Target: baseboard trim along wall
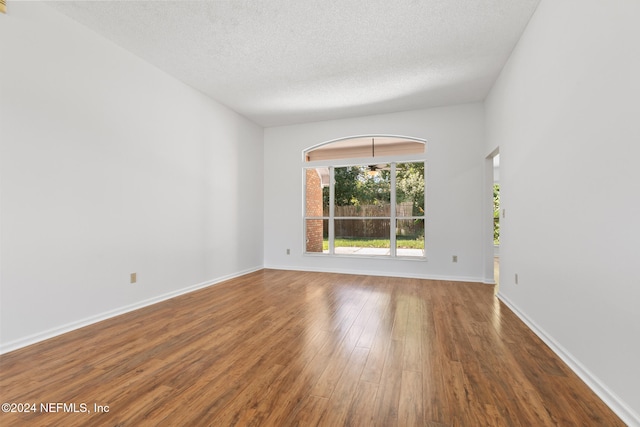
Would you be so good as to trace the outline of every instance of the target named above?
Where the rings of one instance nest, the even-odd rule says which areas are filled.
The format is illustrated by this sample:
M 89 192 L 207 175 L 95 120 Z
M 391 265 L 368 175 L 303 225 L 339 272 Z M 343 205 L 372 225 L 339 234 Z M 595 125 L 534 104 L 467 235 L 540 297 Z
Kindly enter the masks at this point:
M 223 282 L 238 277 L 263 269 L 263 266 L 259 266 L 200 283 L 167 293 L 132 304 L 102 313 L 74 322 L 70 323 L 0 345 L 0 354 L 7 353 L 63 334 L 83 327 L 145 307 L 179 296 Z
M 517 316 L 546 344 L 550 347 L 552 351 L 566 363 L 596 394 L 606 404 L 629 426 L 640 426 L 640 417 L 614 393 L 607 388 L 602 382 L 585 367 L 569 352 L 526 315 L 517 308 L 509 299 L 498 291 L 497 297 Z

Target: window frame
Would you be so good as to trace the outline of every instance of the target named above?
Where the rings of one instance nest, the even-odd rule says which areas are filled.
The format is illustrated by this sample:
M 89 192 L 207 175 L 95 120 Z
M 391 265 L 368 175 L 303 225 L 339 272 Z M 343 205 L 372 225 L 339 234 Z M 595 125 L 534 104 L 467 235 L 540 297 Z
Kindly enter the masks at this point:
M 407 154 L 391 156 L 369 157 L 329 160 L 307 161 L 306 153 L 325 144 L 320 144 L 303 151 L 302 172 L 302 189 L 303 255 L 308 256 L 358 258 L 410 260 L 415 261 L 427 261 L 427 241 L 426 237 L 427 221 L 427 195 L 428 191 L 426 141 L 415 138 L 407 138 L 407 139 L 421 142 L 425 144 L 425 153 Z M 335 220 L 360 219 L 360 217 L 335 217 L 335 177 L 334 172 L 335 168 L 342 167 L 370 165 L 371 164 L 391 164 L 390 184 L 391 190 L 391 211 L 389 217 L 366 217 L 366 219 L 382 219 L 390 221 L 390 248 L 389 255 L 369 255 L 335 254 Z M 420 216 L 408 216 L 398 217 L 396 210 L 396 164 L 401 163 L 417 163 L 424 162 L 424 179 L 425 183 L 424 194 L 424 214 Z M 329 186 L 330 190 L 329 217 L 306 216 L 307 194 L 306 170 L 319 168 L 329 168 Z M 424 247 L 422 256 L 405 256 L 397 254 L 397 228 L 398 220 L 411 220 L 420 219 L 424 221 Z M 329 252 L 307 252 L 307 220 L 328 220 Z M 336 140 L 325 143 L 341 141 L 348 138 Z

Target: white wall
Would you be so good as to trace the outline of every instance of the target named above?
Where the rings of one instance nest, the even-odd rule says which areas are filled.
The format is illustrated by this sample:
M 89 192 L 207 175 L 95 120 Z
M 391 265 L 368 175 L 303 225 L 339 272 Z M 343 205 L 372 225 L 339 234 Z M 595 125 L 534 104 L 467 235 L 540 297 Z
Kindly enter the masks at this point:
M 602 1 L 567 0 L 559 1 L 543 0 L 487 101 L 487 154 L 499 146 L 500 153 L 501 202 L 507 217 L 501 220 L 501 297 L 510 304 L 553 345 L 630 425 L 640 425 L 640 276 L 638 268 L 640 237 L 640 60 L 639 2 L 626 0 Z M 516 272 L 519 276 L 519 285 L 513 284 Z
M 197 286 L 263 266 L 262 128 L 190 88 L 46 6 L 40 4 L 12 2 L 9 15 L 0 15 L 1 208 L 1 346 L 5 351 Z M 129 284 L 129 272 L 138 272 L 138 284 Z
M 468 104 L 459 106 L 423 110 L 400 113 L 265 129 L 265 266 L 272 268 L 315 270 L 482 281 L 482 223 L 481 208 L 484 138 L 484 113 L 482 104 Z M 427 139 L 427 261 L 328 257 L 304 255 L 303 208 L 302 151 L 310 146 L 333 139 L 361 134 L 394 134 Z M 459 263 L 450 262 L 454 252 L 458 257 Z M 291 248 L 291 255 L 286 255 L 286 248 Z

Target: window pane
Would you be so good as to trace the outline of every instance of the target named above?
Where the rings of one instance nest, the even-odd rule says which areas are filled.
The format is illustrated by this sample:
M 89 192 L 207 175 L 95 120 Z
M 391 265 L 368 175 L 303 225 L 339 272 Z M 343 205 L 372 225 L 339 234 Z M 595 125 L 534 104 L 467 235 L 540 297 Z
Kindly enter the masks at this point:
M 316 217 L 329 216 L 328 201 L 328 194 L 329 172 L 328 168 L 310 168 L 306 170 L 305 188 L 306 194 L 306 202 L 305 217 Z M 326 201 L 324 195 L 325 191 L 327 194 Z
M 328 237 L 328 220 L 318 219 L 306 219 L 306 245 L 305 252 L 317 253 L 328 252 L 328 245 L 327 241 Z
M 420 257 L 424 256 L 424 219 L 400 219 L 396 221 L 396 252 L 397 256 L 416 256 Z
M 337 219 L 335 222 L 335 254 L 380 255 L 390 255 L 390 219 Z
M 396 215 L 399 217 L 416 216 L 424 216 L 425 185 L 424 176 L 424 162 L 416 162 L 412 163 L 398 163 L 396 166 Z
M 380 164 L 378 165 L 364 165 L 335 168 L 335 217 L 390 217 L 390 168 L 388 164 Z

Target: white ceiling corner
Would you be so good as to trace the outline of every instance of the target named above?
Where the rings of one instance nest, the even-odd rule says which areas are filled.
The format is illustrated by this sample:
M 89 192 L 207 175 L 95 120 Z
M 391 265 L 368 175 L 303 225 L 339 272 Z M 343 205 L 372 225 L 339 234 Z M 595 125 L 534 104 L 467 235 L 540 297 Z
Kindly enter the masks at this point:
M 144 1 L 49 1 L 51 6 L 191 86 L 264 126 L 272 126 L 392 112 L 477 101 L 485 98 L 540 0 L 274 0 Z

